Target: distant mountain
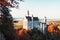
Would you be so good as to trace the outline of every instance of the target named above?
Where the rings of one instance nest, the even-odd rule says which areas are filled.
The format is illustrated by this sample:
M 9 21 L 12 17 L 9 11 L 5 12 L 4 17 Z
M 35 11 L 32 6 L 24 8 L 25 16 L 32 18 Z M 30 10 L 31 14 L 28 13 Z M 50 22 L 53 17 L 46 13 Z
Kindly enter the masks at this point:
M 13 21 L 18 21 L 23 20 L 23 18 L 13 18 Z

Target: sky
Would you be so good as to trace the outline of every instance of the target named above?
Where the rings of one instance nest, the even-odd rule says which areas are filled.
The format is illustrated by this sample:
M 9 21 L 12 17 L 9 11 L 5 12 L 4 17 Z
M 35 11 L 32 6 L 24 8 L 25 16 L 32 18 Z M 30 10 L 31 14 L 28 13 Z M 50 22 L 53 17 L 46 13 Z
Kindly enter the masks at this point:
M 54 18 L 59 19 L 60 17 L 60 0 L 24 0 L 24 2 L 20 2 L 19 7 L 20 8 L 14 8 L 10 9 L 13 11 L 11 13 L 13 17 L 14 17 L 18 18 L 23 17 L 27 15 L 27 11 L 29 10 L 30 15 L 34 14 L 32 15 L 36 16 L 40 18 L 43 18 L 45 16 L 48 18 L 53 19 Z

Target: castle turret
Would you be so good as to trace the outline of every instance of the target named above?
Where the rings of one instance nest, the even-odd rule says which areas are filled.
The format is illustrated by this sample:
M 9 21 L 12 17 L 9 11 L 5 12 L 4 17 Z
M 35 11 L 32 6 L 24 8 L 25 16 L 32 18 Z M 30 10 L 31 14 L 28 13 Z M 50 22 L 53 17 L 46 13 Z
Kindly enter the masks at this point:
M 46 26 L 47 20 L 45 15 L 44 19 L 44 23 L 42 24 L 43 30 L 43 34 L 47 33 L 46 32 L 46 30 L 47 24 Z
M 46 15 L 43 20 L 43 22 L 40 22 L 40 30 L 44 35 L 46 33 L 46 29 L 47 25 L 46 24 L 47 22 Z

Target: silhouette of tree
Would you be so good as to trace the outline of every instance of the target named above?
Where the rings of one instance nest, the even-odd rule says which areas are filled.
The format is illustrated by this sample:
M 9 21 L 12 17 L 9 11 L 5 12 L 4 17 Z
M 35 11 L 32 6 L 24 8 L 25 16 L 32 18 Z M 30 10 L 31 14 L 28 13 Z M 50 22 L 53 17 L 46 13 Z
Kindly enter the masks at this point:
M 14 29 L 13 26 L 12 22 L 13 20 L 13 19 L 10 13 L 9 12 L 8 8 L 6 7 L 0 7 L 2 8 L 1 13 L 1 21 L 2 19 L 0 26 L 0 30 L 4 35 L 6 39 L 7 40 L 18 40 L 18 38 L 17 34 Z M 2 16 L 2 14 L 3 14 L 3 15 Z
M 32 30 L 28 31 L 29 37 L 30 35 L 30 40 L 44 40 L 43 35 L 37 28 L 33 28 Z
M 0 18 L 0 33 L 1 31 L 4 35 L 6 39 L 7 40 L 19 40 L 18 36 L 17 35 L 16 31 L 15 31 L 12 23 L 13 19 L 10 13 L 9 8 L 10 7 L 14 7 L 18 6 L 19 2 L 17 1 L 23 1 L 21 0 L 0 0 L 0 15 L 1 13 Z
M 0 15 L 0 32 L 2 32 L 4 35 L 5 36 L 6 40 L 19 40 L 18 36 L 17 36 L 17 33 L 15 31 L 13 27 L 13 24 L 12 24 L 13 19 L 12 17 L 9 10 L 9 5 L 10 7 L 15 7 L 19 3 L 17 2 L 18 0 L 16 1 L 16 0 L 10 0 L 10 1 L 9 0 L 0 0 L 0 13 L 2 14 Z M 22 1 L 22 0 L 19 1 Z M 13 5 L 13 4 L 15 4 Z M 14 5 L 15 5 L 15 6 Z

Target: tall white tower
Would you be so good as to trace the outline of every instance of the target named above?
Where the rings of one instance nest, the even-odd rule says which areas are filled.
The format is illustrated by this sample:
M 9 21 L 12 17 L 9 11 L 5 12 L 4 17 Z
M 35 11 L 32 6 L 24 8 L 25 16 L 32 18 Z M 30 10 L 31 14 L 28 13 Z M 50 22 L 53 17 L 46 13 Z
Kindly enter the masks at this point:
M 45 35 L 46 32 L 47 23 L 46 25 L 47 22 L 46 15 L 44 18 L 44 22 L 42 26 L 43 28 L 43 32 Z
M 23 28 L 27 30 L 28 30 L 28 23 L 29 23 L 27 18 L 25 17 L 29 17 L 29 10 L 27 10 L 27 16 L 24 17 L 23 22 Z

